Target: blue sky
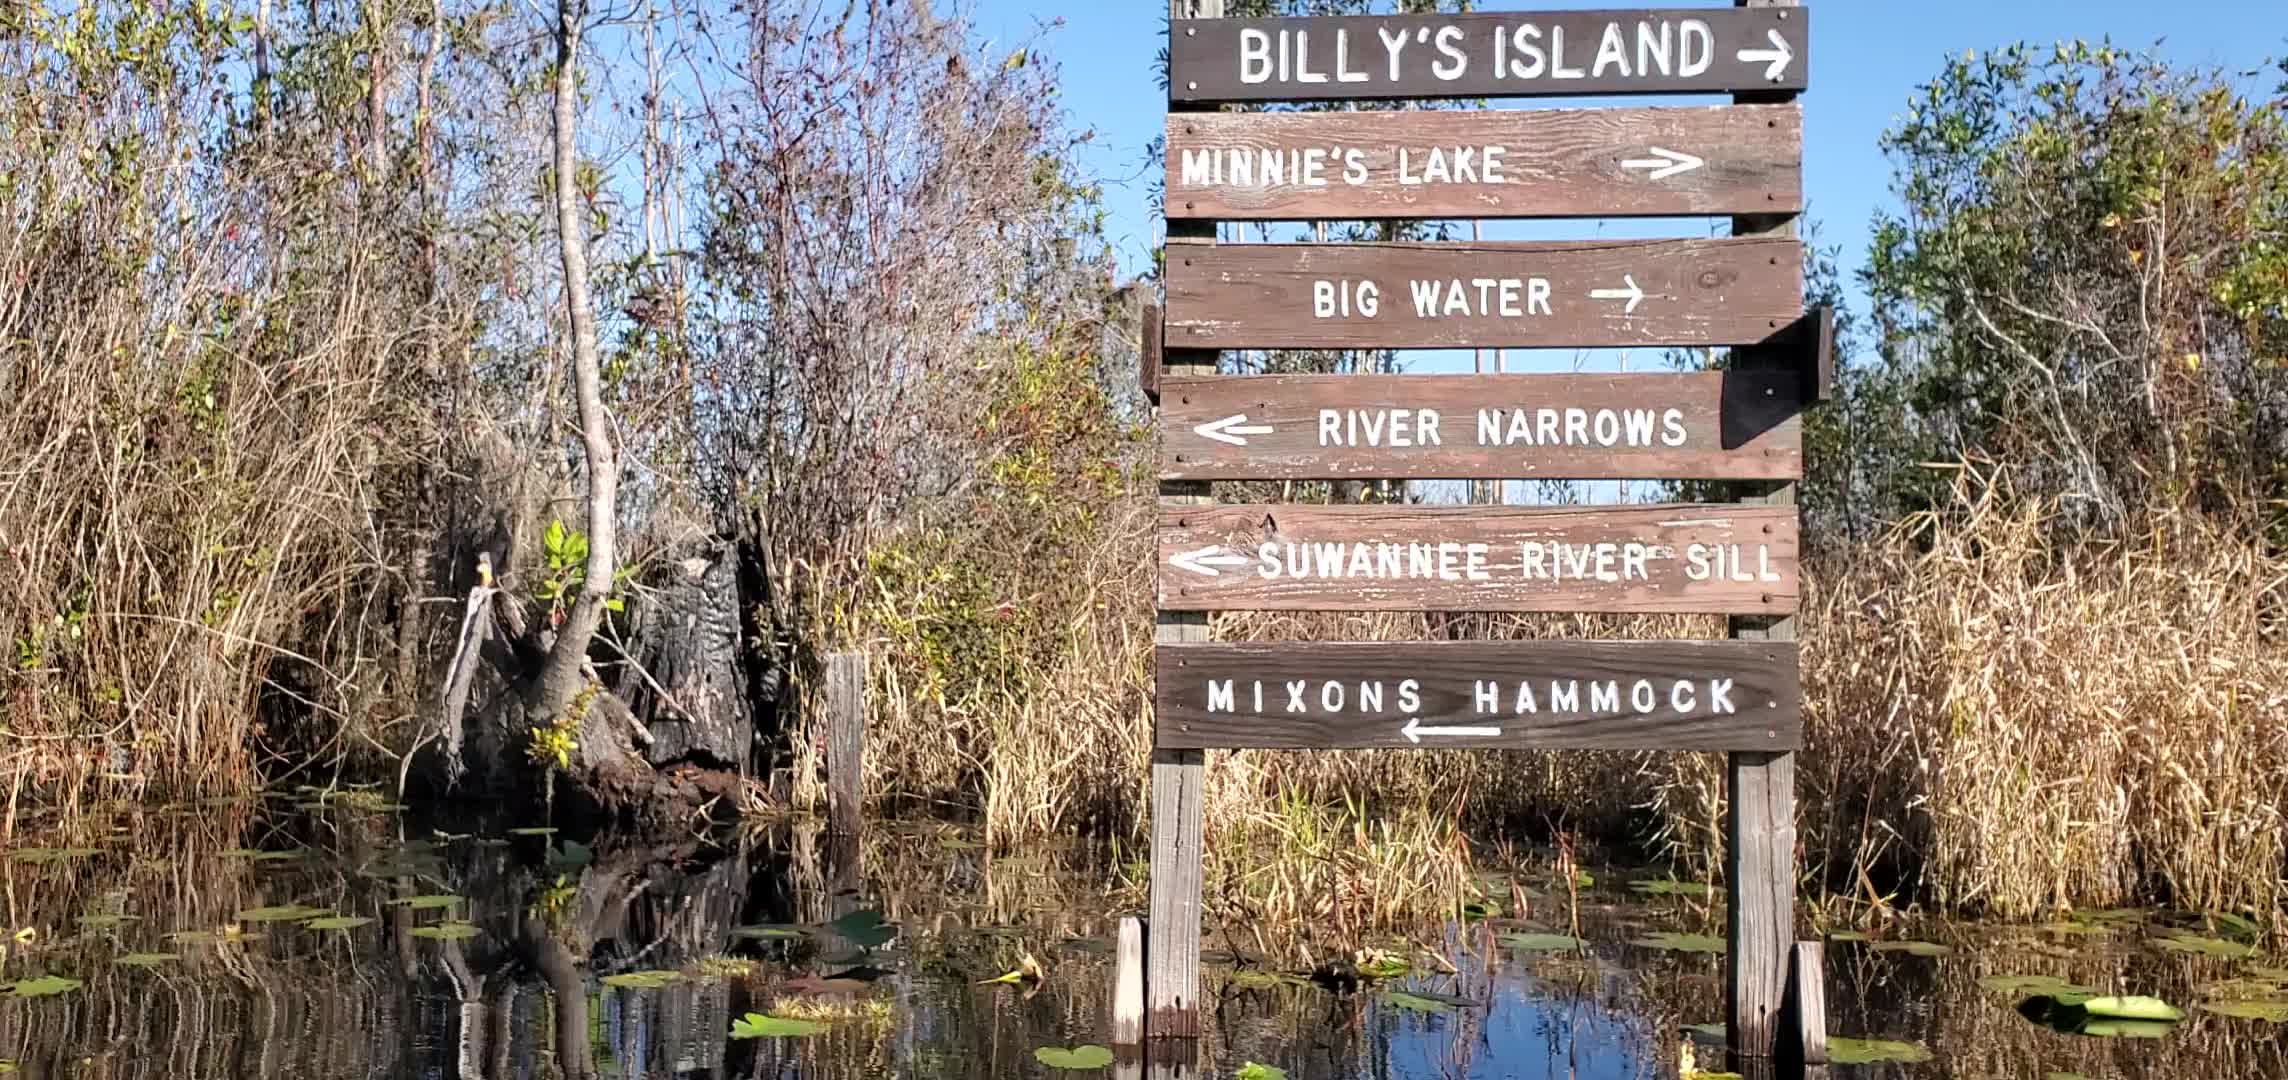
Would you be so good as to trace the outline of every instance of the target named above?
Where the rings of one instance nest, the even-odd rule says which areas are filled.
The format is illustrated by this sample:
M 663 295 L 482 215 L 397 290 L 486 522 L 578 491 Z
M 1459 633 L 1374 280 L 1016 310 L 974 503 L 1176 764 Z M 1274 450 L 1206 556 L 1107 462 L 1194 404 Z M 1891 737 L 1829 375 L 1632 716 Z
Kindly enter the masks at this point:
M 1839 245 L 1847 273 L 1863 265 L 1870 217 L 1888 203 L 1889 167 L 1876 144 L 1915 86 L 1939 72 L 1946 56 L 2026 40 L 2040 43 L 2105 37 L 2136 50 L 2152 46 L 2173 62 L 2248 71 L 2288 49 L 2288 0 L 1835 0 L 1812 4 L 1814 45 L 1810 89 L 1806 94 L 1806 193 L 1824 245 Z M 1149 205 L 1152 178 L 1144 164 L 1145 147 L 1161 129 L 1166 105 L 1156 83 L 1155 55 L 1162 42 L 1163 0 L 977 0 L 977 30 L 999 50 L 1032 38 L 1061 66 L 1068 121 L 1099 133 L 1086 162 L 1106 187 L 1106 202 L 1125 267 L 1135 268 L 1154 243 L 1158 227 Z M 1488 232 L 1488 238 L 1573 235 L 1640 236 L 1706 234 L 1704 221 L 1539 226 L 1540 232 Z M 1480 0 L 1480 9 L 1619 8 L 1616 0 Z M 1503 107 L 1599 104 L 1595 101 L 1525 102 Z M 1668 6 L 1696 6 L 1692 0 L 1669 0 Z M 1667 104 L 1714 99 L 1669 98 Z

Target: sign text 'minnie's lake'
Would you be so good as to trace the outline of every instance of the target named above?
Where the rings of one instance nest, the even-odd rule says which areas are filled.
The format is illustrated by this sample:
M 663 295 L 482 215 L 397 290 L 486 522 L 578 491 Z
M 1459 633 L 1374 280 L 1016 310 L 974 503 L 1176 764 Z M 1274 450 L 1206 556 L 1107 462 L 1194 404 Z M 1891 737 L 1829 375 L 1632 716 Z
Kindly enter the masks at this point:
M 1808 64 L 1808 13 L 1805 9 L 1721 8 L 1632 11 L 1494 12 L 1462 15 L 1212 20 L 1183 26 L 1172 38 L 1170 99 L 1179 102 L 1351 99 L 1797 90 L 1805 87 Z

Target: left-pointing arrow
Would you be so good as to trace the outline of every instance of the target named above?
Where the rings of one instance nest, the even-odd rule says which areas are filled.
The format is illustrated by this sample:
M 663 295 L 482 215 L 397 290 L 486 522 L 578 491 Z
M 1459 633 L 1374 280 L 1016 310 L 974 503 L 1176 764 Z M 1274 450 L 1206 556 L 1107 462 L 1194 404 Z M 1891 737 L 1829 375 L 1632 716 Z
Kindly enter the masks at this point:
M 1244 414 L 1236 414 L 1213 421 L 1193 426 L 1195 433 L 1207 438 L 1239 446 L 1248 445 L 1246 436 L 1272 434 L 1276 429 L 1266 425 L 1247 425 L 1248 417 Z
M 1221 547 L 1209 546 L 1175 555 L 1169 559 L 1171 566 L 1202 576 L 1213 577 L 1221 576 L 1218 567 L 1236 567 L 1248 565 L 1249 560 L 1246 556 L 1224 552 Z
M 1502 728 L 1493 726 L 1437 726 L 1420 724 L 1420 717 L 1410 717 L 1400 731 L 1410 742 L 1419 744 L 1424 736 L 1484 738 L 1497 737 L 1502 734 Z

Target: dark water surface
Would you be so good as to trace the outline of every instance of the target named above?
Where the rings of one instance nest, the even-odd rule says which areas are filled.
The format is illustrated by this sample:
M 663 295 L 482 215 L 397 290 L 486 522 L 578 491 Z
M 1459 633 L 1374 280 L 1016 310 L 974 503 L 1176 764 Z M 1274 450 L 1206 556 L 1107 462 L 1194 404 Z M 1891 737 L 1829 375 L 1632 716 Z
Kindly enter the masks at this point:
M 589 838 L 406 815 L 365 796 L 315 809 L 304 796 L 248 803 L 120 810 L 74 834 L 20 828 L 0 862 L 8 953 L 0 968 L 0 1071 L 24 1077 L 465 1078 L 620 1077 L 1111 1077 L 1115 1070 L 1051 1070 L 1035 1051 L 1105 1043 L 1113 927 L 1142 904 L 1138 885 L 1085 851 L 989 856 L 969 830 L 935 823 L 877 826 L 854 845 L 831 843 L 812 822 L 783 822 L 729 837 Z M 1277 931 L 1235 920 L 1207 928 L 1206 1029 L 1195 1076 L 1234 1077 L 1256 1062 L 1300 1078 L 1675 1078 L 1690 1046 L 1702 1069 L 1718 1066 L 1720 1038 L 1687 1029 L 1722 1020 L 1722 961 L 1719 942 L 1654 936 L 1722 934 L 1721 898 L 1659 892 L 1648 876 L 1615 869 L 1580 894 L 1581 950 L 1530 937 L 1574 930 L 1568 890 L 1527 873 L 1486 884 L 1494 912 L 1366 941 L 1409 971 L 1357 984 L 1308 976 L 1358 960 L 1335 925 Z M 1927 1059 L 1834 1067 L 1831 1077 L 2271 1077 L 2288 1075 L 2279 1024 L 2207 1011 L 2202 1004 L 2288 1002 L 2282 959 L 2251 927 L 2186 914 L 2101 913 L 2041 926 L 1899 926 L 1829 943 L 1830 1030 L 1903 1044 L 1890 1052 Z M 2107 992 L 2158 995 L 2187 1012 L 2185 1020 L 2106 1037 L 2060 1032 L 2020 1015 L 2025 990 L 1997 978 L 2047 975 Z M 730 1038 L 734 1022 L 752 1011 L 823 1025 L 805 1037 Z M 1032 961 L 1039 981 L 987 983 Z

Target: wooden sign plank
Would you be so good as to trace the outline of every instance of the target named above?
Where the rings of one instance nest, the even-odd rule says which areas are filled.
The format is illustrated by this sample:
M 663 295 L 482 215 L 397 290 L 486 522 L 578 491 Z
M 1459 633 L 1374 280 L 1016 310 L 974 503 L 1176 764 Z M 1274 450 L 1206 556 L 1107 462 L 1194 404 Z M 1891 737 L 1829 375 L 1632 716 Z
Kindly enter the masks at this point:
M 1171 113 L 1166 128 L 1166 215 L 1170 218 L 1273 220 L 1408 218 L 1557 218 L 1801 212 L 1802 116 L 1796 105 L 1445 112 Z
M 1161 401 L 1162 479 L 1677 479 L 1784 480 L 1799 478 L 1802 467 L 1801 411 L 1807 381 L 1786 371 L 1710 371 L 1670 374 L 1356 375 L 1213 376 L 1166 379 Z
M 1794 507 L 1726 504 L 1532 507 L 1308 506 L 1282 504 L 1163 508 L 1159 525 L 1158 607 L 1169 610 L 1247 610 L 1789 613 L 1798 605 L 1797 524 Z
M 1800 748 L 1802 738 L 1797 653 L 1793 643 L 1717 641 L 1547 641 L 1187 644 L 1158 646 L 1155 739 L 1158 748 L 1242 749 L 1493 748 L 1782 751 Z
M 1165 339 L 1169 348 L 1429 348 L 1697 346 L 1755 344 L 1802 315 L 1801 245 L 1790 239 L 1718 239 L 1358 244 L 1168 244 Z
M 1686 9 L 1483 13 L 1440 15 L 1224 19 L 1183 26 L 1170 35 L 1170 102 L 1190 103 L 1800 91 L 1808 85 L 1809 11 L 1801 8 L 1692 8 Z

